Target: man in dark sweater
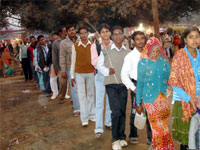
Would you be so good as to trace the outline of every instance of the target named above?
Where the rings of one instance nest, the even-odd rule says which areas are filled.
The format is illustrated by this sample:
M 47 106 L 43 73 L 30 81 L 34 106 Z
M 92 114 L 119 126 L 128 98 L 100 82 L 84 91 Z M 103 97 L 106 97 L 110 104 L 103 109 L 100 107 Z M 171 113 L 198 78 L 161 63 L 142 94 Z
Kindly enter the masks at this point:
M 36 65 L 36 70 L 37 72 L 41 72 L 43 76 L 44 87 L 44 91 L 46 94 L 46 96 L 50 96 L 51 90 L 50 84 L 49 67 L 50 67 L 49 65 L 50 63 L 48 57 L 49 57 L 48 53 L 48 51 L 50 55 L 51 51 L 51 47 L 48 47 L 46 43 L 43 35 L 39 35 L 37 39 L 38 39 L 39 45 L 37 48 Z

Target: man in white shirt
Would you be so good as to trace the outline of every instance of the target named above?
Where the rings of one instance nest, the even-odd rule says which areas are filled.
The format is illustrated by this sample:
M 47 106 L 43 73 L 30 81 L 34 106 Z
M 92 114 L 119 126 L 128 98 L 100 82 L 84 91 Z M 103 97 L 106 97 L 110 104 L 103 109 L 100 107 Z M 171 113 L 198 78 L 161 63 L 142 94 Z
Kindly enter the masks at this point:
M 19 54 L 19 59 L 22 65 L 23 71 L 24 71 L 25 81 L 32 80 L 32 72 L 29 64 L 27 52 L 28 52 L 28 48 L 29 46 L 27 42 L 29 40 L 26 38 L 23 39 L 23 43 L 20 47 Z
M 134 121 L 136 110 L 136 98 L 135 100 L 136 94 L 137 75 L 137 69 L 138 63 L 140 59 L 142 50 L 144 49 L 145 43 L 145 35 L 144 33 L 140 31 L 137 31 L 133 33 L 132 38 L 134 40 L 135 48 L 128 54 L 126 56 L 124 60 L 124 62 L 121 73 L 121 77 L 123 84 L 125 84 L 126 88 L 131 90 L 131 107 L 130 126 L 130 133 L 129 137 L 130 143 L 135 144 L 139 143 L 138 142 L 138 138 L 137 129 L 134 125 Z M 150 127 L 148 122 L 147 125 L 147 135 L 148 137 L 147 144 L 150 144 L 151 140 L 151 132 Z

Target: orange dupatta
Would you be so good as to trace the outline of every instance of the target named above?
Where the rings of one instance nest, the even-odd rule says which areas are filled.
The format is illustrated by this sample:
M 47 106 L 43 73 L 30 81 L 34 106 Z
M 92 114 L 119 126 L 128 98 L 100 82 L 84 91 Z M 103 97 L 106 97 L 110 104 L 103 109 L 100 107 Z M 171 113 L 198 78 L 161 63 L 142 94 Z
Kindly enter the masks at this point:
M 193 98 L 193 100 L 196 100 L 196 85 L 195 81 L 194 72 L 189 57 L 187 53 L 184 49 L 180 49 L 182 50 L 177 51 L 175 55 L 174 56 L 171 67 L 171 71 L 168 83 L 170 85 L 178 88 L 182 88 L 189 96 Z M 182 120 L 188 122 L 190 117 L 191 117 L 193 112 L 191 108 L 190 109 L 190 104 L 187 103 L 182 99 L 181 98 L 183 116 Z

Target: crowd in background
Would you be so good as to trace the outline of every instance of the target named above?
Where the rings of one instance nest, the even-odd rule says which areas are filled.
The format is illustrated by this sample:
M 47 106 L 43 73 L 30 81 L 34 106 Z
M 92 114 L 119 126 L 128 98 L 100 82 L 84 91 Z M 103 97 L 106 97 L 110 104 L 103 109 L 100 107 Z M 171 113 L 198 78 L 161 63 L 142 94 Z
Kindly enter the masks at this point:
M 15 42 L 16 43 L 11 43 L 11 40 L 1 41 L 0 42 L 0 57 L 1 59 L 3 53 L 5 48 L 8 48 L 4 51 L 9 50 L 6 56 L 6 60 L 5 59 L 3 55 L 3 62 L 2 59 L 1 60 L 0 76 L 3 77 L 12 76 L 15 74 L 14 67 L 14 62 L 17 63 L 17 61 L 21 61 L 19 59 L 19 54 L 21 46 L 24 44 L 24 39 L 20 40 Z M 170 29 L 168 32 L 167 30 L 160 33 L 160 37 L 161 43 L 166 53 L 169 58 L 172 58 L 176 51 L 184 47 L 184 41 L 181 33 Z M 134 42 L 132 39 L 132 35 L 128 36 L 125 36 L 124 44 L 129 46 L 128 47 L 132 50 L 134 47 Z M 57 39 L 59 35 L 58 31 L 54 32 L 53 33 L 50 41 L 45 39 L 45 40 L 48 45 L 52 45 L 53 41 Z M 30 38 L 25 38 L 27 41 L 27 45 L 31 45 L 31 40 L 35 40 L 36 44 L 37 42 L 36 37 L 32 36 L 28 37 Z M 154 36 L 152 33 L 150 34 L 145 34 L 147 40 L 150 37 Z M 94 36 L 89 39 L 92 41 L 94 41 L 99 36 Z M 5 72 L 5 70 L 8 70 L 7 67 L 8 66 L 9 66 L 9 71 Z M 5 62 L 5 64 L 8 64 L 4 67 L 3 67 Z M 33 57 L 32 55 L 31 60 Z M 9 57 L 8 55 L 9 52 Z M 9 61 L 7 61 L 8 60 L 9 58 Z

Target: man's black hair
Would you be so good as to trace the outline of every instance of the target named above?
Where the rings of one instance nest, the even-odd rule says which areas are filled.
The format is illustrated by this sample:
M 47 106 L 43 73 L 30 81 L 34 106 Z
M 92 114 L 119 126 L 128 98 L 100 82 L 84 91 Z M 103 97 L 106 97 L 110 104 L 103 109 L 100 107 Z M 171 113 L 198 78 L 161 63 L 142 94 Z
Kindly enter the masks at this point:
M 108 29 L 110 32 L 111 29 L 109 25 L 105 23 L 100 24 L 97 28 L 97 31 L 100 33 L 103 28 Z
M 30 36 L 29 38 L 30 40 L 34 38 L 35 40 L 35 37 L 34 36 Z
M 80 30 L 85 29 L 88 33 L 88 28 L 86 26 L 82 26 L 78 29 L 78 33 L 80 33 Z
M 135 40 L 135 37 L 138 35 L 144 35 L 145 36 L 144 32 L 140 31 L 135 31 L 132 36 L 132 39 Z
M 121 30 L 123 34 L 123 28 L 119 25 L 117 25 L 113 27 L 111 32 L 113 35 L 113 31 L 117 29 Z
M 57 32 L 59 36 L 59 33 L 62 33 L 62 29 L 67 27 L 63 26 L 59 28 Z
M 69 25 L 68 24 L 66 28 L 67 32 L 70 28 L 74 27 L 75 29 L 75 25 L 74 24 L 70 24 Z
M 41 38 L 45 38 L 44 37 L 43 35 L 39 35 L 37 38 L 38 42 Z

